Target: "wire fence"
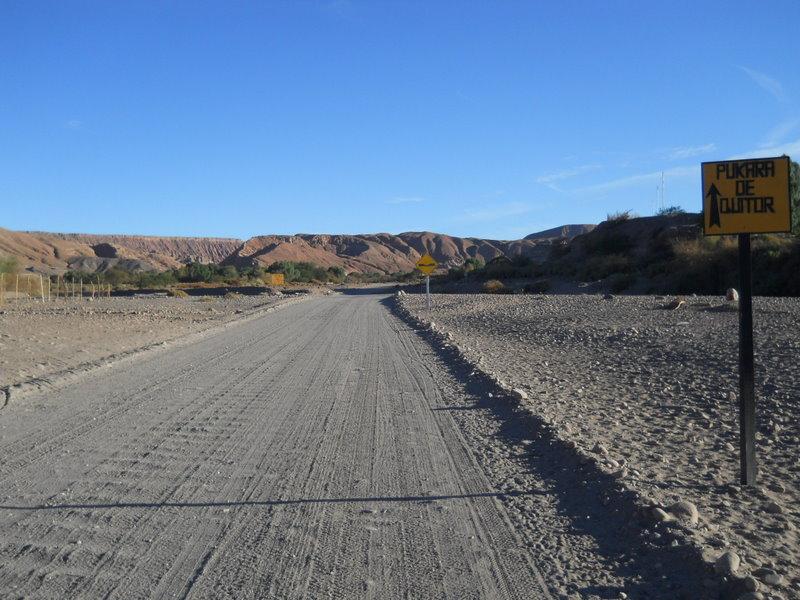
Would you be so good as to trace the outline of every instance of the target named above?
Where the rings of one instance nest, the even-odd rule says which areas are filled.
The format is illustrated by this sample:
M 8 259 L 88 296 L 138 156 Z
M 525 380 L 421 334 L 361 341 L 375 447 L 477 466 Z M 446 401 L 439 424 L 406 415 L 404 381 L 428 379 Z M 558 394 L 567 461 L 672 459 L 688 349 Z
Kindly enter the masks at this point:
M 0 273 L 0 305 L 10 302 L 18 303 L 23 302 L 31 302 L 80 301 L 88 298 L 105 297 L 111 297 L 112 286 L 98 281 L 90 281 L 67 279 L 57 276 L 53 278 L 33 273 Z

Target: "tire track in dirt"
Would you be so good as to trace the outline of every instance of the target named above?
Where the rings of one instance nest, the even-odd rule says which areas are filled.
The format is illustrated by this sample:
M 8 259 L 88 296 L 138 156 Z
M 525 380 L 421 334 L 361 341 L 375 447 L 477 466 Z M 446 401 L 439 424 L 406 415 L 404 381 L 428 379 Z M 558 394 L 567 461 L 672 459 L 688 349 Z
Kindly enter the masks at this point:
M 92 376 L 19 405 L 10 404 L 0 418 L 2 456 L 16 455 L 0 469 L 5 495 L 0 504 L 0 587 L 16 596 L 92 598 L 258 598 L 383 597 L 548 598 L 532 557 L 449 413 L 432 410 L 443 403 L 438 387 L 436 366 L 426 367 L 425 346 L 372 296 L 337 296 L 314 299 L 204 338 L 197 343 Z

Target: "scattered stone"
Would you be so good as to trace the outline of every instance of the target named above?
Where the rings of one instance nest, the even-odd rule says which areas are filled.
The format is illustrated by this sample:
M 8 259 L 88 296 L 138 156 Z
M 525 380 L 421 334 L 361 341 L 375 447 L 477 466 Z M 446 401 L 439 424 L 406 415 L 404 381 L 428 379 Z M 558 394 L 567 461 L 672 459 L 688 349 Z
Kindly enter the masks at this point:
M 783 514 L 783 509 L 777 502 L 771 501 L 764 504 L 764 509 L 768 512 L 774 514 Z
M 605 455 L 603 456 L 608 455 L 608 451 L 606 447 L 602 444 L 598 441 L 592 449 L 592 452 L 598 454 Z
M 672 520 L 671 515 L 659 507 L 654 507 L 651 512 L 654 519 L 658 522 L 666 522 Z
M 758 591 L 760 585 L 759 581 L 752 576 L 748 576 L 743 579 L 743 585 L 746 590 L 750 592 L 754 592 Z
M 762 568 L 756 571 L 756 576 L 762 581 L 766 584 L 772 586 L 779 586 L 783 584 L 783 577 L 772 569 L 766 568 Z
M 734 288 L 728 288 L 726 292 L 726 300 L 730 302 L 738 302 L 739 298 L 739 296 L 738 291 Z
M 699 513 L 695 505 L 688 501 L 680 501 L 669 506 L 667 510 L 670 513 L 680 520 L 689 522 L 689 524 L 693 526 L 698 524 L 699 518 Z
M 528 396 L 526 392 L 518 388 L 514 388 L 516 389 L 512 389 L 511 393 L 512 397 L 513 397 L 517 400 L 523 401 L 528 399 Z
M 740 558 L 734 551 L 727 551 L 720 556 L 715 562 L 714 568 L 717 573 L 724 576 L 730 576 L 736 573 L 740 565 Z

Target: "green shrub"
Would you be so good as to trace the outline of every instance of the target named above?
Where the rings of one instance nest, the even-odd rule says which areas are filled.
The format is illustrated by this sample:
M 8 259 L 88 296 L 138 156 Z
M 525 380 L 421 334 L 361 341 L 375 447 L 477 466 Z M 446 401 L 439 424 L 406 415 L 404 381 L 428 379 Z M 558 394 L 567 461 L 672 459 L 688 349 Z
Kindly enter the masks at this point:
M 463 267 L 463 271 L 470 272 L 479 270 L 484 266 L 484 261 L 477 257 L 472 257 L 465 260 Z
M 685 210 L 679 206 L 671 206 L 662 208 L 657 212 L 657 216 L 672 216 L 676 215 L 685 214 Z
M 12 274 L 18 272 L 19 268 L 19 264 L 16 257 L 0 257 L 0 273 Z

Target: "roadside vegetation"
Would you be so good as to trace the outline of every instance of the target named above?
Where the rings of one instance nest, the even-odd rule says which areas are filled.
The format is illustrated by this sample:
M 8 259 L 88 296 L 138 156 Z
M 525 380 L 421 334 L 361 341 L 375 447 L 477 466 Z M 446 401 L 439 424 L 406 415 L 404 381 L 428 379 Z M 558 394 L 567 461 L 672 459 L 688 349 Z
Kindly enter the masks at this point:
M 439 278 L 440 283 L 473 282 L 473 287 L 487 293 L 545 293 L 551 290 L 553 280 L 601 282 L 603 288 L 613 293 L 696 294 L 723 294 L 728 287 L 738 287 L 737 236 L 703 236 L 701 214 L 687 213 L 677 205 L 661 209 L 654 217 L 639 217 L 630 211 L 610 213 L 597 228 L 568 242 L 560 241 L 552 243 L 549 258 L 541 263 L 525 257 L 508 258 L 499 257 L 485 264 L 478 259 Z M 800 296 L 800 165 L 792 161 L 790 179 L 793 233 L 752 235 L 753 288 L 756 295 Z
M 119 268 L 112 268 L 100 273 L 71 270 L 62 275 L 64 280 L 70 282 L 82 281 L 110 285 L 115 289 L 169 289 L 185 287 L 208 287 L 219 286 L 242 287 L 261 287 L 265 285 L 265 275 L 283 273 L 286 284 L 354 284 L 414 281 L 419 276 L 413 272 L 407 273 L 397 273 L 389 275 L 380 273 L 348 273 L 341 267 L 324 267 L 308 262 L 278 261 L 265 268 L 260 266 L 238 268 L 233 265 L 220 265 L 194 262 L 176 269 L 161 271 L 138 271 L 134 272 Z M 4 263 L 0 260 L 0 271 Z
M 17 273 L 19 269 L 19 265 L 17 259 L 14 257 L 0 257 L 0 273 L 5 274 L 10 274 Z

